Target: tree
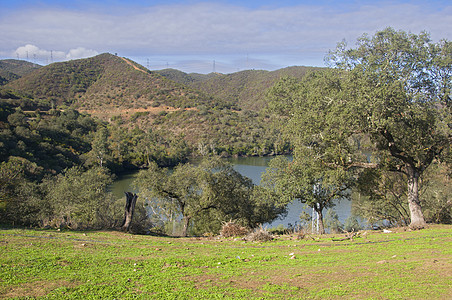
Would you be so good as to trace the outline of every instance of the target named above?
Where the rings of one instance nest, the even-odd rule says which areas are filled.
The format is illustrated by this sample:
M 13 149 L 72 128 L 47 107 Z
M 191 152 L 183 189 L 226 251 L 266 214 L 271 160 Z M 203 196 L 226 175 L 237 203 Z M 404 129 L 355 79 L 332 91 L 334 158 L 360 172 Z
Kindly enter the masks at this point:
M 433 164 L 424 174 L 422 182 L 422 189 L 420 193 L 420 196 L 422 200 L 423 207 L 423 211 L 428 222 L 452 224 L 452 180 L 450 175 L 450 171 L 445 164 Z
M 181 214 L 183 219 L 183 229 L 182 236 L 187 236 L 188 228 L 191 219 L 195 214 L 205 209 L 211 209 L 211 205 L 204 206 L 200 204 L 201 188 L 196 167 L 187 164 L 176 167 L 172 173 L 166 168 L 159 168 L 155 162 L 151 162 L 147 170 L 140 171 L 135 184 L 143 194 L 143 198 L 148 199 L 149 206 L 153 207 L 153 211 L 160 215 L 160 210 L 168 210 L 167 215 L 172 219 L 177 217 L 177 214 Z
M 340 233 L 342 230 L 343 226 L 339 220 L 339 217 L 336 212 L 332 209 L 328 209 L 326 212 L 325 221 L 325 227 L 329 229 L 330 231 L 330 233 Z
M 318 215 L 319 223 L 319 233 L 324 235 L 325 231 L 323 220 L 323 210 L 334 206 L 334 200 L 339 200 L 350 196 L 350 191 L 351 179 L 346 172 L 342 173 L 336 169 L 329 168 L 323 165 L 317 160 L 313 160 L 306 151 L 304 156 L 296 157 L 292 163 L 286 157 L 278 157 L 271 160 L 268 168 L 262 179 L 262 185 L 267 188 L 274 191 L 280 198 L 279 201 L 281 205 L 286 205 L 295 200 L 302 202 L 315 210 Z
M 171 222 L 181 215 L 183 225 L 182 236 L 186 236 L 190 225 L 192 221 L 206 223 L 212 229 L 218 230 L 221 222 L 233 219 L 245 225 L 256 226 L 255 222 L 261 221 L 255 213 L 259 211 L 257 202 L 251 197 L 254 186 L 250 180 L 234 170 L 232 166 L 217 158 L 205 158 L 198 166 L 188 163 L 175 167 L 172 172 L 165 168 L 159 168 L 156 163 L 152 162 L 147 170 L 140 171 L 134 185 L 139 189 L 140 197 L 147 199 L 150 207 L 155 214 L 163 217 L 165 222 Z M 205 219 L 213 216 L 217 219 Z M 266 205 L 261 203 L 261 207 Z
M 46 203 L 51 204 L 51 210 L 47 216 L 49 224 L 56 226 L 66 226 L 73 229 L 84 228 L 97 228 L 110 227 L 112 223 L 106 214 L 114 214 L 114 211 L 107 209 L 113 206 L 113 201 L 111 194 L 106 190 L 112 181 L 111 175 L 105 168 L 95 167 L 85 171 L 80 167 L 72 167 L 61 174 L 44 180 L 43 187 L 46 192 Z M 117 220 L 116 215 L 112 218 Z
M 452 44 L 446 40 L 433 45 L 425 32 L 419 35 L 409 34 L 389 28 L 372 37 L 364 36 L 358 40 L 357 49 L 347 49 L 345 43 L 340 43 L 335 51 L 330 53 L 329 62 L 337 68 L 317 72 L 306 76 L 300 81 L 289 79 L 283 79 L 270 90 L 271 108 L 286 118 L 284 131 L 290 138 L 296 152 L 302 153 L 308 149 L 311 154 L 309 160 L 315 161 L 328 168 L 350 173 L 354 176 L 363 175 L 363 167 L 403 173 L 407 176 L 407 195 L 412 229 L 425 227 L 425 222 L 419 202 L 419 177 L 434 160 L 448 161 L 450 155 L 451 133 L 451 107 L 450 94 L 452 70 Z M 371 152 L 371 159 L 363 153 L 365 149 Z
M 344 42 L 339 44 L 336 50 L 330 53 L 329 60 L 333 66 L 345 71 L 349 77 L 347 89 L 348 107 L 356 108 L 355 116 L 359 128 L 364 133 L 369 134 L 376 146 L 374 150 L 380 161 L 378 166 L 407 175 L 407 196 L 412 228 L 424 228 L 425 222 L 419 199 L 420 177 L 435 159 L 443 159 L 445 154 L 450 154 L 451 134 L 451 102 L 452 70 L 452 43 L 444 40 L 437 43 L 432 43 L 427 33 L 417 35 L 388 28 L 370 37 L 365 35 L 358 39 L 358 46 L 353 49 L 347 49 Z
M 100 127 L 95 133 L 92 142 L 92 149 L 90 153 L 94 161 L 97 161 L 98 165 L 102 168 L 107 163 L 110 157 L 109 140 L 109 133 L 108 129 L 104 127 Z
M 32 180 L 43 170 L 38 165 L 20 157 L 10 157 L 9 161 L 0 163 L 0 216 L 1 222 L 19 225 L 41 225 L 42 216 L 49 207 L 42 198 L 38 184 Z
M 126 201 L 124 217 L 121 227 L 122 231 L 129 231 L 131 224 L 135 208 L 136 203 L 138 198 L 136 194 L 129 192 L 125 192 L 126 197 Z

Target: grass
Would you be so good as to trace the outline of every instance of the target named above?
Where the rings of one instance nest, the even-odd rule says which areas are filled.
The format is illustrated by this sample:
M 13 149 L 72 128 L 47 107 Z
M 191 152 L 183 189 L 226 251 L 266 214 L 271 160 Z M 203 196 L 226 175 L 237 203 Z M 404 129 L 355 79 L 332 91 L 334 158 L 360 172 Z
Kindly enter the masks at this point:
M 331 235 L 319 236 L 312 240 L 297 240 L 295 236 L 286 235 L 269 242 L 245 242 L 239 239 L 169 238 L 135 235 L 111 231 L 66 231 L 15 229 L 0 230 L 0 299 L 19 298 L 66 299 L 309 299 L 449 299 L 452 295 L 452 225 L 437 225 L 421 231 L 406 231 L 400 229 L 388 234 L 371 230 L 361 238 L 350 241 L 333 242 Z

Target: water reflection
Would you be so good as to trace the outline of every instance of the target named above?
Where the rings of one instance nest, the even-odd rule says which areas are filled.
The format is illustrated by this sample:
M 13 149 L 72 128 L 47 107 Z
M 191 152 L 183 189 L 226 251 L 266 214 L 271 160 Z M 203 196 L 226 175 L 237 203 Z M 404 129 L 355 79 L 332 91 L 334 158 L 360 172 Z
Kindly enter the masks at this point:
M 274 157 L 241 157 L 230 159 L 232 164 L 233 162 L 234 169 L 243 175 L 251 179 L 256 184 L 260 184 L 261 178 L 267 167 L 269 162 Z M 312 211 L 309 207 L 305 208 L 303 204 L 298 201 L 294 201 L 288 205 L 288 214 L 282 219 L 278 219 L 269 224 L 265 224 L 266 226 L 271 227 L 277 226 L 281 224 L 287 227 L 290 224 L 295 225 L 296 222 L 300 224 L 300 215 L 303 211 L 311 215 Z M 347 199 L 343 199 L 340 201 L 336 201 L 334 209 L 339 217 L 339 221 L 342 223 L 351 215 L 351 201 Z

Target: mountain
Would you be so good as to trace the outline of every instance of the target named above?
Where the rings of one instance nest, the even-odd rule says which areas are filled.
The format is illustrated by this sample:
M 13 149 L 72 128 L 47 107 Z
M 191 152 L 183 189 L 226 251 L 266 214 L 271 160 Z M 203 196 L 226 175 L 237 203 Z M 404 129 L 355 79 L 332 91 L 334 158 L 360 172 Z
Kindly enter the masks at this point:
M 58 107 L 63 110 L 68 107 L 92 115 L 130 132 L 136 130 L 157 132 L 167 140 L 182 139 L 194 151 L 206 152 L 213 151 L 227 155 L 261 155 L 286 152 L 289 146 L 275 129 L 270 118 L 259 112 L 266 104 L 265 91 L 280 78 L 289 75 L 300 77 L 313 68 L 293 67 L 271 72 L 251 70 L 226 75 L 217 73 L 203 74 L 187 74 L 180 71 L 169 69 L 158 71 L 151 71 L 126 58 L 106 53 L 94 57 L 51 64 L 35 70 L 5 85 L 2 92 L 6 100 L 17 94 L 29 102 L 28 107 L 36 111 L 34 104 L 42 112 L 51 107 Z
M 6 84 L 11 81 L 15 80 L 41 67 L 39 65 L 25 61 L 21 60 L 9 59 L 4 60 L 0 60 L 0 86 Z
M 45 99 L 56 105 L 67 105 L 82 110 L 94 112 L 102 112 L 104 116 L 114 113 L 119 109 L 145 109 L 162 105 L 178 108 L 195 106 L 208 100 L 204 95 L 192 89 L 149 71 L 143 67 L 125 58 L 106 53 L 90 58 L 50 64 L 9 83 L 7 87 L 31 94 L 36 98 Z
M 249 133 L 238 134 L 249 129 L 248 125 L 241 127 L 242 123 L 252 124 L 233 112 L 227 103 L 187 86 L 168 79 L 156 73 L 150 71 L 128 59 L 110 54 L 102 54 L 91 58 L 51 64 L 39 69 L 5 85 L 3 91 L 14 90 L 14 95 L 21 94 L 33 99 L 40 103 L 47 103 L 52 107 L 71 107 L 83 113 L 88 113 L 105 121 L 111 122 L 128 130 L 136 128 L 146 131 L 150 130 L 163 132 L 168 137 L 175 137 L 182 136 L 191 148 L 196 148 L 200 141 L 215 141 L 219 145 L 227 145 L 232 149 L 237 146 L 246 143 Z M 7 92 L 3 92 L 6 98 L 10 97 Z M 262 127 L 255 125 L 252 130 Z M 235 128 L 241 126 L 240 130 Z
M 295 66 L 274 71 L 254 70 L 249 70 L 228 74 L 211 73 L 207 75 L 198 76 L 202 74 L 187 74 L 180 71 L 166 69 L 155 72 L 170 79 L 187 85 L 210 95 L 215 95 L 215 98 L 231 104 L 241 109 L 259 111 L 266 105 L 265 96 L 267 89 L 276 83 L 281 77 L 288 76 L 299 78 L 303 77 L 308 72 L 318 70 L 321 68 L 311 67 Z
M 222 76 L 222 74 L 218 73 L 201 74 L 197 73 L 187 73 L 174 69 L 165 69 L 156 71 L 155 72 L 169 79 L 182 84 L 190 86 L 199 82 L 203 82 L 215 77 Z

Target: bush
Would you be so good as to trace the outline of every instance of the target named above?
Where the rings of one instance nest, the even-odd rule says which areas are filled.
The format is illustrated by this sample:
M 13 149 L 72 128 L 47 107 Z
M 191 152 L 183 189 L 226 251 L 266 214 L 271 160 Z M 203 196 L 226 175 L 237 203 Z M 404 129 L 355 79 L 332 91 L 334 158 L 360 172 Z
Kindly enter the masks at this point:
M 356 232 L 362 229 L 362 227 L 359 222 L 356 216 L 352 215 L 351 215 L 345 220 L 344 225 L 344 230 L 348 232 Z
M 118 218 L 114 209 L 114 201 L 111 195 L 108 191 L 108 187 L 112 181 L 112 177 L 108 170 L 98 167 L 93 168 L 85 171 L 79 167 L 64 170 L 66 171 L 52 178 L 48 178 L 41 184 L 46 194 L 45 200 L 51 207 L 47 217 L 48 223 L 43 225 L 49 225 L 53 227 L 67 227 L 73 229 L 94 229 L 107 228 L 111 227 Z

